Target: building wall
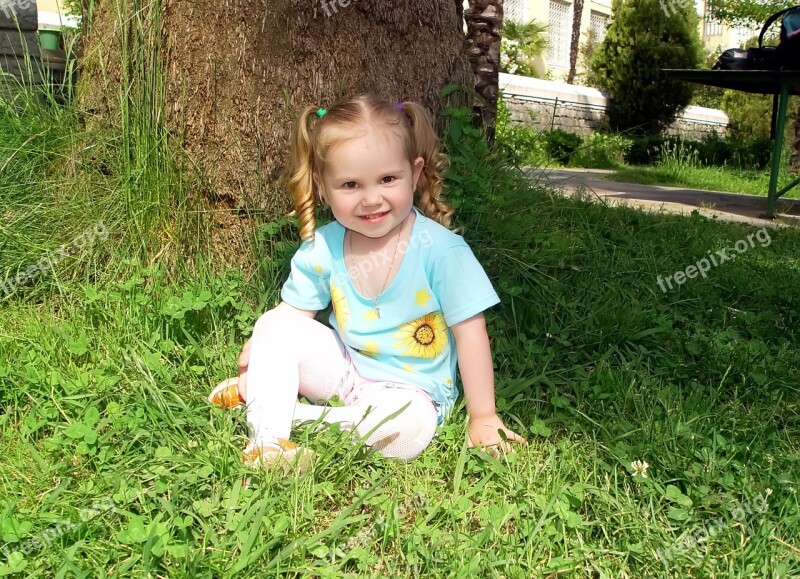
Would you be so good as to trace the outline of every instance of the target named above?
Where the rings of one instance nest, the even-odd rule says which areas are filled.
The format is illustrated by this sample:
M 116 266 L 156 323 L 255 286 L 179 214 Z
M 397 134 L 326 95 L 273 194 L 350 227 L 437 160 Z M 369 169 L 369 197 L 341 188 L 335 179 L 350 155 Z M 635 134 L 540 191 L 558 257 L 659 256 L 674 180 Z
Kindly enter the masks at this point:
M 549 52 L 538 64 L 540 74 L 554 80 L 565 80 L 568 73 L 569 46 L 571 35 L 573 0 L 504 0 L 505 18 L 526 22 L 533 20 L 549 25 L 558 44 L 558 48 Z M 700 36 L 708 50 L 720 50 L 740 46 L 749 38 L 758 33 L 759 28 L 733 28 L 706 18 L 706 0 L 695 0 L 695 7 L 701 18 L 699 28 Z M 584 45 L 589 39 L 591 30 L 597 30 L 600 20 L 605 19 L 607 26 L 611 18 L 611 0 L 585 0 L 581 23 L 581 44 Z M 561 13 L 563 26 L 555 26 L 553 16 Z M 578 68 L 579 75 L 585 72 L 579 59 Z M 551 5 L 561 6 L 561 10 L 551 9 Z M 555 57 L 559 55 L 562 57 L 559 63 Z M 676 2 L 683 0 L 666 0 Z
M 76 27 L 78 22 L 76 18 L 68 14 L 65 10 L 63 0 L 38 0 L 38 17 L 40 29 L 60 29 L 65 26 L 70 27 Z
M 573 13 L 573 0 L 504 0 L 505 17 L 524 22 L 534 20 L 548 25 L 551 31 L 551 49 L 538 64 L 540 65 L 540 73 L 554 80 L 562 80 L 566 78 L 569 70 L 569 51 Z M 595 23 L 600 19 L 606 19 L 606 26 L 610 22 L 611 10 L 611 0 L 585 0 L 581 21 L 581 44 L 587 43 L 593 22 L 593 15 Z M 555 25 L 557 15 L 561 16 L 561 26 Z M 554 35 L 557 39 L 557 48 L 553 43 Z

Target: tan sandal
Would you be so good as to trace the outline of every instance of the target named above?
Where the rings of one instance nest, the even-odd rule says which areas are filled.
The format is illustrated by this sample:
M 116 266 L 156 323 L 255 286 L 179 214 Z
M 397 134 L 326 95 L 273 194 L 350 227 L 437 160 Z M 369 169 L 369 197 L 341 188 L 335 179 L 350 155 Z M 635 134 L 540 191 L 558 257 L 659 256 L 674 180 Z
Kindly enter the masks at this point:
M 240 396 L 238 388 L 238 377 L 234 377 L 219 383 L 212 391 L 208 397 L 209 403 L 223 408 L 234 409 L 244 405 L 245 401 Z
M 278 467 L 285 471 L 293 469 L 301 473 L 307 471 L 313 464 L 316 454 L 307 448 L 301 447 L 286 439 L 279 438 L 277 444 L 256 445 L 252 440 L 247 445 L 243 452 L 243 461 L 247 467 L 256 469 Z

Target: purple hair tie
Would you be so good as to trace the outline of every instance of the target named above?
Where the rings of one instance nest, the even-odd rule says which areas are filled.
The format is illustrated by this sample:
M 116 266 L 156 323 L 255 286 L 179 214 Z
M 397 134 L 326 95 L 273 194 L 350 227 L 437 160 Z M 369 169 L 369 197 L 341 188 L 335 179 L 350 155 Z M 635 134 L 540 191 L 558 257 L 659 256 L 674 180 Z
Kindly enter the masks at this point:
M 394 108 L 398 110 L 404 110 L 404 106 L 402 101 L 399 101 L 395 103 Z

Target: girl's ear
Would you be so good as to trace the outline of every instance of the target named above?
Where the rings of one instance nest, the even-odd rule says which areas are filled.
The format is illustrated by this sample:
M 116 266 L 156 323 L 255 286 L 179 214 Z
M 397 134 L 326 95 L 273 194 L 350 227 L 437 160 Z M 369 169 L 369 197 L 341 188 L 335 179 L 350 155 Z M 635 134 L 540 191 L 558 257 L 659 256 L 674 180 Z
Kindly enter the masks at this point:
M 316 186 L 319 197 L 321 202 L 327 205 L 329 205 L 326 195 L 323 181 L 317 173 L 313 173 L 313 180 Z
M 418 181 L 422 172 L 424 168 L 425 163 L 423 157 L 417 157 L 414 161 L 412 165 L 413 175 L 413 186 L 412 191 L 416 191 Z

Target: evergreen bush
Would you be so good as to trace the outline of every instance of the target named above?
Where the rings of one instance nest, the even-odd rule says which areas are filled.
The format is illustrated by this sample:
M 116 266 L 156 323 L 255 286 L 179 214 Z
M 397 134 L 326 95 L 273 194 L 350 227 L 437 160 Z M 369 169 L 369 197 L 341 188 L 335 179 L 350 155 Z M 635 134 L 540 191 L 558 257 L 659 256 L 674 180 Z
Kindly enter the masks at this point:
M 698 17 L 693 3 L 675 3 L 675 10 L 668 15 L 662 9 L 658 0 L 613 0 L 613 17 L 606 36 L 593 58 L 592 68 L 601 86 L 609 95 L 608 119 L 612 128 L 621 131 L 632 131 L 640 133 L 658 133 L 675 119 L 678 113 L 690 103 L 693 89 L 689 83 L 667 79 L 662 69 L 696 68 L 702 57 L 701 45 L 698 33 Z

